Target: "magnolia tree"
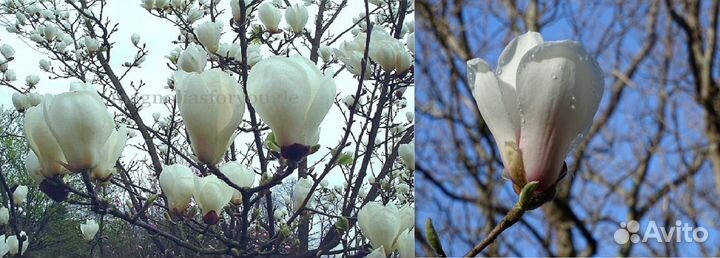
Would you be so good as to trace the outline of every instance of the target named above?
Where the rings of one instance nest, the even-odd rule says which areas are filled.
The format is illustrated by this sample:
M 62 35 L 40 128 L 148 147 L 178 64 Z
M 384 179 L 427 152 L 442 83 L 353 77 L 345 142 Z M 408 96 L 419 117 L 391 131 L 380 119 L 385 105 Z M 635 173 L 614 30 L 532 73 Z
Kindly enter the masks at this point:
M 0 84 L 14 91 L 11 102 L 22 115 L 24 137 L 31 150 L 26 155 L 26 171 L 36 182 L 31 185 L 7 185 L 4 174 L 1 178 L 8 197 L 5 201 L 11 219 L 23 204 L 21 196 L 30 188 L 39 188 L 48 198 L 86 212 L 87 220 L 74 231 L 88 241 L 102 241 L 105 221 L 121 221 L 146 234 L 148 255 L 224 255 L 242 257 L 291 256 L 295 257 L 340 256 L 414 257 L 414 233 L 413 182 L 414 159 L 412 98 L 414 41 L 413 2 L 404 0 L 346 1 L 316 0 L 290 1 L 144 0 L 127 16 L 150 16 L 154 22 L 172 25 L 178 31 L 152 35 L 132 34 L 131 38 L 119 38 L 120 25 L 111 14 L 109 1 L 6 0 L 2 2 L 3 26 L 43 55 L 37 74 L 30 70 L 24 82 L 17 80 L 18 73 L 37 68 L 19 66 L 14 46 L 1 44 Z M 9 253 L 20 254 L 32 243 L 18 224 L 5 231 Z M 143 39 L 166 35 L 175 49 L 150 49 Z M 56 94 L 46 94 L 36 86 L 44 78 L 68 88 Z M 167 82 L 164 88 L 132 75 L 146 72 Z M 154 66 L 146 60 L 165 56 L 164 65 Z M 131 51 L 132 60 L 116 60 Z

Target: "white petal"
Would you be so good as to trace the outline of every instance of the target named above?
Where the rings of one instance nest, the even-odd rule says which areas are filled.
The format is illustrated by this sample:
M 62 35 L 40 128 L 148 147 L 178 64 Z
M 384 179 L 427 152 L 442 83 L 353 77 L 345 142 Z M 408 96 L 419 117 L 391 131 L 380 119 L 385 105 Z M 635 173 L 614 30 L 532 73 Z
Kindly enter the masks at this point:
M 516 131 L 516 137 L 520 132 L 520 122 L 519 107 L 517 103 L 516 87 L 518 66 L 522 57 L 532 48 L 543 43 L 543 39 L 540 33 L 534 32 L 528 32 L 515 38 L 504 48 L 500 56 L 496 73 L 498 78 L 499 84 L 503 93 L 503 101 L 508 109 L 508 113 Z
M 519 134 L 519 128 L 516 128 L 510 117 L 508 107 L 504 102 L 504 93 L 501 89 L 497 79 L 490 69 L 489 65 L 482 59 L 477 58 L 468 61 L 468 70 L 469 82 L 473 88 L 473 93 L 476 103 L 481 114 L 488 126 L 498 146 L 502 146 L 507 142 L 516 142 Z M 503 163 L 507 165 L 506 157 L 503 156 Z
M 528 181 L 540 181 L 541 187 L 546 187 L 557 179 L 563 162 L 575 138 L 591 125 L 603 93 L 604 80 L 600 67 L 577 42 L 562 41 L 542 44 L 529 51 L 522 60 L 518 76 L 518 96 L 522 121 L 520 148 L 522 152 L 525 171 Z

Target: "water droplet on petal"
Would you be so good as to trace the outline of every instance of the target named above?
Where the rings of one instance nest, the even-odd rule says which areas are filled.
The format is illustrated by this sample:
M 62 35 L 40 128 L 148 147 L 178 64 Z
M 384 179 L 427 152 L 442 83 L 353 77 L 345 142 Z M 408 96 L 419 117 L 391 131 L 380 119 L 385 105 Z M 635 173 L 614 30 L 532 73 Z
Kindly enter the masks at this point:
M 571 109 L 575 110 L 573 109 L 575 109 L 575 105 L 573 104 L 571 105 Z
M 502 72 L 502 69 L 500 68 L 498 68 L 497 73 L 499 76 Z
M 552 74 L 551 76 L 553 80 L 554 78 L 554 80 L 557 79 L 557 75 L 556 74 Z
M 571 98 L 573 101 L 577 99 L 575 98 L 577 97 L 573 96 Z
M 531 57 L 531 60 L 535 58 L 535 54 L 533 54 L 535 53 L 531 54 L 530 59 Z

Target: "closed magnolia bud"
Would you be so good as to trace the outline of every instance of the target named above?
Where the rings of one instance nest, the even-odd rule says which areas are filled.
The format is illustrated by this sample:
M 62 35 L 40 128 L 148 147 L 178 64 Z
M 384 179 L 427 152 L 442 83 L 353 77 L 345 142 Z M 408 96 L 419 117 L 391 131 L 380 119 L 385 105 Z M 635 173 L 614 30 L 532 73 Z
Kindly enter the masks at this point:
M 293 32 L 298 33 L 302 33 L 305 26 L 309 18 L 307 9 L 302 5 L 296 4 L 296 5 L 287 9 L 285 13 L 285 20 L 290 26 Z
M 39 62 L 39 66 L 41 70 L 45 71 L 49 71 L 51 67 L 51 62 L 45 59 L 41 59 Z
M 255 65 L 249 74 L 247 92 L 252 96 L 251 101 L 262 120 L 271 128 L 281 149 L 282 156 L 289 160 L 298 161 L 305 157 L 309 154 L 311 146 L 317 144 L 320 131 L 319 127 L 334 101 L 336 90 L 335 83 L 332 78 L 325 77 L 320 71 L 309 59 L 299 56 L 295 56 L 287 58 L 278 56 L 265 59 Z
M 261 4 L 258 10 L 258 15 L 260 20 L 265 27 L 267 31 L 272 32 L 278 32 L 278 26 L 282 17 L 281 11 L 271 2 L 266 2 Z
M 219 69 L 213 69 L 198 73 L 191 73 L 177 72 L 175 76 L 179 110 L 189 134 L 192 148 L 200 161 L 207 164 L 216 164 L 221 160 L 225 152 L 234 139 L 236 129 L 242 121 L 245 108 L 245 99 L 241 88 L 233 77 Z M 209 97 L 210 101 L 202 101 Z
M 192 8 L 188 13 L 188 21 L 189 23 L 193 23 L 198 20 L 202 18 L 205 14 L 204 12 L 195 7 L 196 8 Z
M 6 44 L 2 44 L 4 45 L 0 46 L 0 52 L 5 58 L 6 59 L 13 59 L 15 52 L 11 45 Z
M 7 247 L 9 252 L 12 255 L 16 255 L 19 251 L 20 255 L 21 255 L 25 253 L 29 244 L 29 240 L 25 232 L 21 231 L 19 235 L 25 239 L 22 242 L 22 248 L 20 248 L 18 239 L 16 235 L 14 234 L 7 237 L 6 242 Z
M 133 33 L 131 37 L 131 41 L 133 45 L 138 46 L 140 39 L 140 35 L 136 33 Z
M 9 210 L 8 208 L 3 206 L 3 207 L 0 208 L 0 225 L 6 225 L 9 221 Z M 2 253 L 1 251 L 0 253 Z
M 41 31 L 41 32 L 46 40 L 50 42 L 54 40 L 58 32 L 58 28 L 52 24 L 48 23 L 49 24 L 44 25 Z
M 97 93 L 86 90 L 79 90 L 59 94 L 53 98 L 44 100 L 43 104 L 45 121 L 65 156 L 67 169 L 76 172 L 96 167 L 102 159 L 102 150 L 113 130 L 113 120 Z
M 250 13 L 252 10 L 248 8 L 249 9 L 246 9 L 245 17 L 242 17 L 241 12 L 240 0 L 231 0 L 230 3 L 231 11 L 233 18 L 234 21 L 238 23 L 243 21 L 243 19 L 247 17 Z M 252 2 L 249 0 L 245 0 L 243 1 L 246 6 L 247 6 Z
M 195 176 L 189 168 L 183 165 L 177 164 L 172 164 L 174 165 L 164 166 L 159 178 L 160 186 L 168 201 L 167 205 L 169 210 L 174 213 L 181 213 L 189 206 L 195 187 Z
M 362 234 L 370 241 L 372 248 L 377 249 L 383 247 L 389 254 L 395 250 L 395 239 L 401 230 L 401 221 L 399 211 L 394 205 L 390 203 L 386 205 L 376 202 L 370 202 L 363 206 L 358 213 L 358 225 Z
M 13 105 L 18 112 L 23 112 L 27 109 L 31 107 L 30 99 L 26 95 L 16 92 L 12 94 L 12 101 Z
M 243 188 L 250 187 L 254 184 L 256 174 L 252 170 L 246 166 L 237 161 L 233 161 L 224 164 L 219 168 L 222 173 L 227 177 L 235 184 Z M 238 205 L 242 203 L 242 195 L 240 191 L 233 189 L 233 196 L 231 200 L 233 204 Z
M 119 158 L 126 144 L 127 138 L 127 129 L 125 125 L 120 125 L 118 129 L 113 130 L 112 134 L 108 138 L 102 148 L 100 161 L 96 167 L 92 169 L 91 179 L 98 179 L 102 181 L 107 181 L 112 175 L 115 170 L 115 163 Z
M 201 72 L 204 70 L 207 63 L 207 52 L 203 48 L 199 46 L 194 44 L 190 44 L 182 53 L 179 58 L 177 62 L 177 67 L 186 72 Z
M 84 38 L 84 43 L 88 52 L 90 53 L 98 51 L 100 47 L 100 41 L 97 39 L 87 36 L 85 37 Z
M 398 148 L 398 153 L 400 157 L 405 165 L 409 170 L 415 170 L 415 160 L 414 145 L 414 141 L 411 142 L 407 144 L 401 144 Z
M 42 168 L 42 175 L 46 177 L 68 173 L 62 164 L 67 163 L 64 155 L 54 136 L 47 125 L 44 114 L 44 110 L 42 106 L 37 106 L 27 110 L 24 120 L 24 134 L 33 153 L 37 156 Z M 46 96 L 45 102 L 52 96 Z
M 216 53 L 218 49 L 220 37 L 222 30 L 222 23 L 208 21 L 204 23 L 199 25 L 195 30 L 195 32 L 200 42 L 208 51 L 212 53 Z
M 415 116 L 413 111 L 408 111 L 404 114 L 406 115 L 406 120 L 410 123 L 411 123 L 415 120 L 414 119 Z
M 13 198 L 15 205 L 22 205 L 25 201 L 27 197 L 28 191 L 28 187 L 23 185 L 21 185 L 17 187 L 13 193 Z
M 230 201 L 233 195 L 233 189 L 214 175 L 203 177 L 195 177 L 195 186 L 194 199 L 202 211 L 203 216 L 203 220 L 206 224 L 213 225 L 219 223 L 219 217 L 222 212 L 222 210 Z
M 310 190 L 313 184 L 312 180 L 309 178 L 300 178 L 296 183 L 293 189 L 292 193 L 292 197 L 294 205 L 294 208 L 296 211 L 300 209 L 302 204 L 306 198 L 308 199 L 306 204 L 310 204 L 311 194 L 309 198 L 308 194 L 310 194 Z
M 92 240 L 95 236 L 99 229 L 99 225 L 93 220 L 87 219 L 85 224 L 80 224 L 80 229 L 82 236 L 84 240 L 88 241 Z

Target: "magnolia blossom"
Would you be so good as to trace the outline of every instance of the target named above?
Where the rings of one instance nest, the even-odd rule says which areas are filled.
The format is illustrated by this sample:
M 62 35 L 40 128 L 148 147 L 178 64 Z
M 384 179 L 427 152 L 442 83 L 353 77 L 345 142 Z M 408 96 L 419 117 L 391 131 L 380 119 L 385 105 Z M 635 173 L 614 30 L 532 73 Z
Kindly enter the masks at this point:
M 13 198 L 15 205 L 20 205 L 24 203 L 27 197 L 28 191 L 28 187 L 24 185 L 20 185 L 14 190 L 13 194 Z
M 17 78 L 16 72 L 12 69 L 8 69 L 4 74 L 4 77 L 6 81 L 15 81 Z
M 273 3 L 269 2 L 264 2 L 266 3 L 261 4 L 258 10 L 258 16 L 260 20 L 265 27 L 267 31 L 274 32 L 278 32 L 278 26 L 282 17 L 282 13 Z
M 362 61 L 363 59 L 366 46 L 365 44 L 366 38 L 366 34 L 358 34 L 353 40 L 349 41 L 342 42 L 339 48 L 334 49 L 334 53 L 338 58 L 341 62 L 345 64 L 347 70 L 351 73 L 358 76 L 362 74 L 363 79 L 367 79 L 370 78 L 371 70 L 369 66 L 366 66 L 364 73 L 362 73 L 363 63 Z
M 195 190 L 193 195 L 195 200 L 202 211 L 203 215 L 203 220 L 206 224 L 213 225 L 218 223 L 222 210 L 230 201 L 233 195 L 233 189 L 214 175 L 203 177 L 195 177 Z
M 15 234 L 8 236 L 5 242 L 9 251 L 10 255 L 15 255 L 19 253 L 20 251 L 20 255 L 24 254 L 26 251 L 29 244 L 29 240 L 25 232 L 21 231 L 19 235 L 25 239 L 22 242 L 22 248 L 20 248 L 18 239 L 16 235 Z
M 299 210 L 305 199 L 308 199 L 306 203 L 310 203 L 310 197 L 308 197 L 313 184 L 313 181 L 309 178 L 300 178 L 296 183 L 293 189 L 292 194 L 292 199 L 294 204 L 295 210 Z
M 9 221 L 9 210 L 8 208 L 3 206 L 4 207 L 0 207 L 0 225 L 6 225 Z
M 138 46 L 140 39 L 140 35 L 136 33 L 133 33 L 131 37 L 131 41 L 133 45 Z
M 240 1 L 238 0 L 231 0 L 230 3 L 231 11 L 233 18 L 234 21 L 238 23 L 242 22 L 245 17 L 246 19 L 248 15 L 249 15 L 252 10 L 250 9 L 246 9 L 246 12 L 244 17 L 242 16 L 241 11 Z M 247 6 L 252 2 L 249 0 L 245 0 L 243 1 L 246 6 Z
M 241 187 L 251 187 L 254 183 L 256 174 L 249 168 L 241 163 L 237 161 L 233 161 L 224 164 L 219 168 L 222 173 L 229 178 L 232 182 Z M 233 189 L 233 196 L 231 200 L 233 204 L 238 205 L 242 203 L 242 195 L 240 191 Z
M 277 56 L 259 61 L 249 73 L 247 90 L 253 105 L 261 118 L 272 130 L 281 149 L 281 155 L 287 159 L 296 161 L 300 160 L 309 154 L 310 147 L 318 143 L 320 130 L 319 126 L 332 105 L 334 100 L 336 89 L 335 84 L 332 78 L 324 76 L 321 72 L 309 59 L 299 56 L 295 56 L 287 58 Z
M 571 41 L 544 42 L 540 34 L 535 32 L 529 32 L 512 40 L 501 54 L 496 73 L 492 72 L 489 65 L 483 59 L 474 59 L 468 62 L 469 79 L 479 110 L 492 133 L 499 148 L 506 172 L 518 189 L 531 181 L 539 181 L 539 189 L 543 190 L 552 187 L 561 177 L 561 170 L 565 157 L 578 136 L 591 125 L 593 117 L 596 112 L 603 93 L 604 80 L 602 71 L 597 63 L 583 48 L 579 43 Z
M 83 239 L 87 240 L 88 241 L 92 240 L 95 236 L 99 229 L 99 225 L 93 220 L 87 219 L 85 224 L 80 224 L 80 229 Z
M 326 62 L 331 62 L 333 59 L 333 52 L 332 48 L 326 45 L 322 45 L 324 46 L 320 46 L 318 50 L 318 53 L 322 60 Z
M 241 88 L 233 77 L 219 69 L 212 69 L 199 73 L 187 73 L 180 71 L 176 72 L 175 76 L 179 110 L 189 134 L 192 147 L 199 161 L 208 164 L 216 164 L 221 160 L 226 150 L 235 138 L 235 131 L 241 122 L 245 109 L 245 98 Z
M 31 107 L 30 99 L 26 95 L 16 92 L 12 94 L 12 101 L 13 105 L 18 112 L 23 112 L 27 109 Z
M 10 59 L 14 58 L 15 51 L 14 50 L 11 45 L 6 44 L 2 44 L 4 45 L 0 46 L 0 52 L 3 56 L 6 59 Z
M 66 169 L 77 172 L 87 169 L 91 169 L 98 165 L 103 159 L 103 148 L 113 131 L 113 120 L 97 93 L 86 90 L 78 90 L 59 94 L 53 98 L 48 98 L 43 101 L 44 117 L 47 125 L 62 151 L 67 161 Z M 42 155 L 37 153 L 39 158 L 43 159 Z
M 126 144 L 127 138 L 127 129 L 125 125 L 120 125 L 117 129 L 113 130 L 111 135 L 108 138 L 102 148 L 100 160 L 97 166 L 92 170 L 91 177 L 93 179 L 98 179 L 102 181 L 107 181 L 115 170 L 114 167 L 116 162 L 119 158 Z
M 398 153 L 400 157 L 405 165 L 409 170 L 415 170 L 415 160 L 414 145 L 414 141 L 411 142 L 407 144 L 401 144 L 398 148 Z
M 177 61 L 177 67 L 186 72 L 201 72 L 204 70 L 207 63 L 207 53 L 202 47 L 195 44 L 190 44 L 182 53 L 179 57 Z
M 405 230 L 413 228 L 415 224 L 415 210 L 411 205 L 407 204 L 402 207 L 399 210 L 401 224 L 400 231 Z
M 172 164 L 174 165 L 164 166 L 159 178 L 160 186 L 168 201 L 168 209 L 174 213 L 179 213 L 185 210 L 189 205 L 194 191 L 195 183 L 195 176 L 189 168 L 180 164 Z
M 216 53 L 218 49 L 219 43 L 220 38 L 222 30 L 222 23 L 209 21 L 199 25 L 195 30 L 195 32 L 200 42 L 206 48 L 212 53 Z
M 293 32 L 298 33 L 302 33 L 306 23 L 307 23 L 309 17 L 306 7 L 302 5 L 297 4 L 292 7 L 288 7 L 285 13 L 285 20 L 290 26 Z
M 34 86 L 40 81 L 40 77 L 38 75 L 30 74 L 32 75 L 28 75 L 25 80 L 26 81 L 26 85 L 30 86 L 28 87 L 32 87 Z
M 83 42 L 87 50 L 87 51 L 91 53 L 99 50 L 100 45 L 100 41 L 97 39 L 86 36 L 85 38 L 84 36 Z
M 404 46 L 399 40 L 394 38 L 385 31 L 381 29 L 375 29 L 372 31 L 369 52 L 371 59 L 377 63 L 386 71 L 390 71 L 403 72 L 409 69 L 412 65 L 412 56 L 406 51 Z
M 197 21 L 202 18 L 205 14 L 203 13 L 205 12 L 195 7 L 188 11 L 188 21 L 189 23 L 193 23 Z
M 395 240 L 401 230 L 401 220 L 399 210 L 391 203 L 384 205 L 378 202 L 370 202 L 361 208 L 357 215 L 358 219 L 358 225 L 362 233 L 370 242 L 373 249 L 384 247 L 385 252 L 390 253 L 395 250 Z

